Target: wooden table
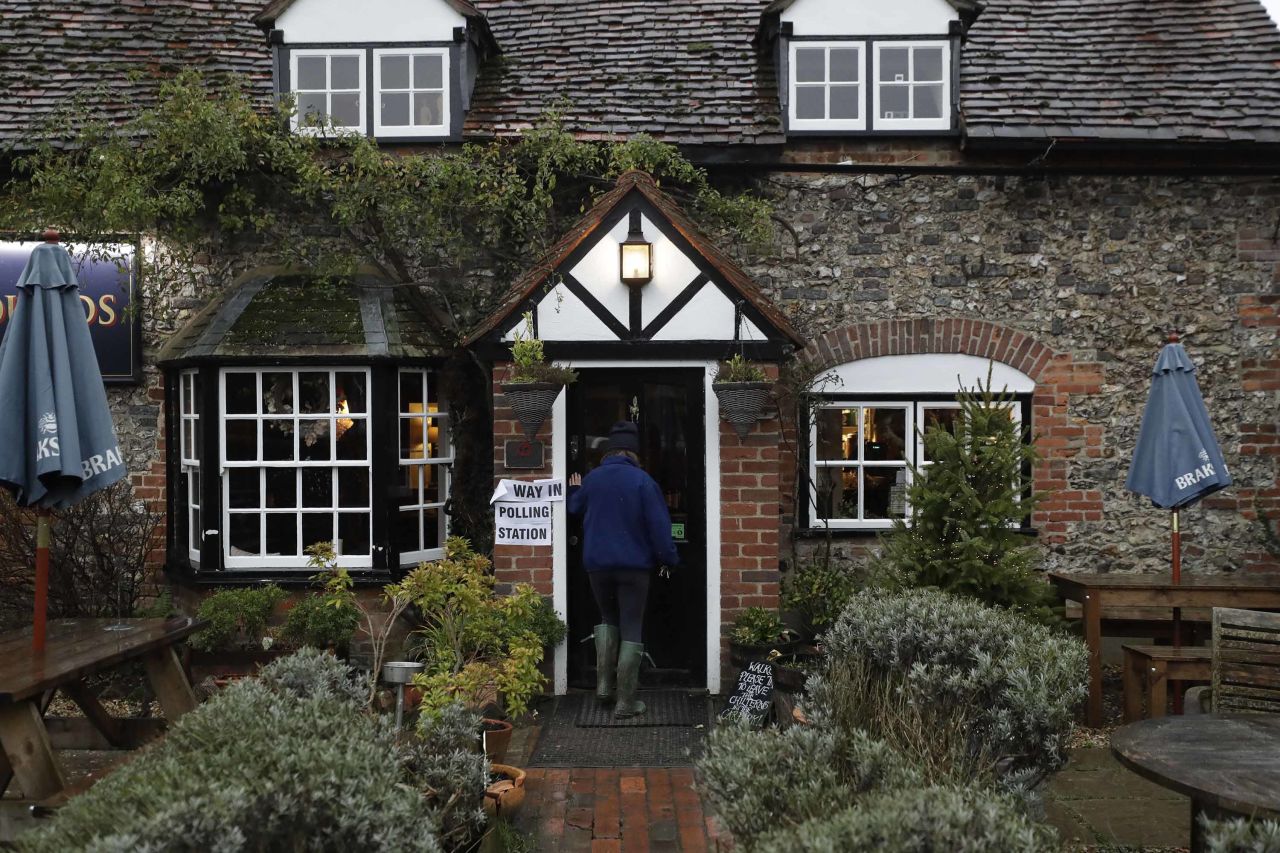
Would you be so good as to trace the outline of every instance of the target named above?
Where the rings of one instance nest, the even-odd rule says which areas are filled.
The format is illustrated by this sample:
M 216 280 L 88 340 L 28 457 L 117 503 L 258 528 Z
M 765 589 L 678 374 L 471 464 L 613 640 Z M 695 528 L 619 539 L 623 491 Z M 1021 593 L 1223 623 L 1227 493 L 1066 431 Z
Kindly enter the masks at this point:
M 1205 647 L 1182 647 L 1139 645 L 1124 645 L 1123 681 L 1124 695 L 1124 721 L 1128 723 L 1141 719 L 1142 700 L 1145 693 L 1149 718 L 1165 716 L 1169 682 L 1209 681 L 1211 677 L 1212 650 Z
M 167 720 L 172 721 L 196 706 L 195 697 L 174 649 L 177 643 L 205 625 L 189 616 L 170 619 L 70 619 L 49 621 L 46 652 L 33 656 L 31 628 L 0 635 L 0 771 L 0 794 L 16 776 L 26 799 L 45 800 L 65 788 L 65 779 L 52 751 L 42 712 L 54 690 L 61 690 L 80 706 L 91 723 L 115 746 L 128 746 L 119 721 L 108 714 L 86 682 L 88 677 L 133 660 L 141 660 Z
M 1259 714 L 1234 716 L 1196 715 L 1145 720 L 1124 726 L 1111 735 L 1112 750 L 1123 764 L 1146 778 L 1190 797 L 1192 813 L 1191 848 L 1193 852 L 1205 849 L 1198 818 L 1203 814 L 1213 819 L 1238 816 L 1280 819 L 1280 715 Z
M 1088 726 L 1102 726 L 1101 643 L 1104 608 L 1124 608 L 1143 607 L 1168 609 L 1171 617 L 1173 608 L 1198 608 L 1231 607 L 1260 610 L 1280 610 L 1280 575 L 1262 573 L 1204 576 L 1184 576 L 1179 585 L 1174 585 L 1169 574 L 1138 575 L 1134 574 L 1060 573 L 1054 572 L 1047 575 L 1061 599 L 1080 602 L 1083 610 L 1085 639 L 1088 649 L 1089 694 L 1086 715 Z

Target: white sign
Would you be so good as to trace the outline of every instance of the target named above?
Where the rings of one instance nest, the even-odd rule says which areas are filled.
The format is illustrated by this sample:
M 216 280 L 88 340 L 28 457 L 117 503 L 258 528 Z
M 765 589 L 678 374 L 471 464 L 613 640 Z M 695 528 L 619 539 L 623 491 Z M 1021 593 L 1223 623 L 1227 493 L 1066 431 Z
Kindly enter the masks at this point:
M 518 503 L 537 503 L 549 501 L 563 501 L 565 492 L 563 479 L 554 478 L 529 481 L 502 479 L 491 497 L 491 504 L 499 501 Z
M 530 503 L 496 502 L 494 506 L 495 516 L 495 545 L 551 545 L 552 507 L 550 502 Z

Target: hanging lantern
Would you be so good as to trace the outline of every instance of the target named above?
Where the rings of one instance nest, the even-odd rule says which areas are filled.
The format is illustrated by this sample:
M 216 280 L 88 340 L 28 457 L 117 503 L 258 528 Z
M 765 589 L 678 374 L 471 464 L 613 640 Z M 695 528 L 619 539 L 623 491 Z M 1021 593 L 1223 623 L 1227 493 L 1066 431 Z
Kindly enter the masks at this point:
M 629 232 L 626 240 L 620 244 L 620 273 L 621 281 L 628 286 L 640 287 L 652 280 L 652 244 L 645 240 L 641 224 L 641 215 L 639 210 L 632 210 L 630 214 Z

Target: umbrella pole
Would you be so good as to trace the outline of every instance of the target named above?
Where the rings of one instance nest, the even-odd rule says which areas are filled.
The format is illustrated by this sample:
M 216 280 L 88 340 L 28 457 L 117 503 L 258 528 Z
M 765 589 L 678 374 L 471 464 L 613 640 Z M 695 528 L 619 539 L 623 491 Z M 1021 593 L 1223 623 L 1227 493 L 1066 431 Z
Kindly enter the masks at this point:
M 49 574 L 49 550 L 50 538 L 49 511 L 45 509 L 37 509 L 37 534 L 33 638 L 33 653 L 39 655 L 44 653 L 46 644 L 46 627 Z
M 1179 521 L 1179 508 L 1174 508 L 1172 512 L 1172 585 L 1180 585 L 1181 564 L 1180 551 L 1181 540 Z M 1181 608 L 1175 607 L 1172 612 L 1173 622 L 1173 648 L 1181 648 Z M 1175 714 L 1183 714 L 1183 703 L 1180 682 L 1173 682 L 1173 710 Z

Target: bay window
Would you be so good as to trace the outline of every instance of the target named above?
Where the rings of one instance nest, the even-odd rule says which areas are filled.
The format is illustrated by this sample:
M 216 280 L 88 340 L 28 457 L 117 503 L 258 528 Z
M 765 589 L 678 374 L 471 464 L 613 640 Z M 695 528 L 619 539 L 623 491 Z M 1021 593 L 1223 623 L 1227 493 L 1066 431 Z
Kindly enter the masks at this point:
M 400 484 L 397 516 L 398 536 L 402 560 L 430 560 L 442 556 L 446 531 L 445 503 L 449 490 L 450 462 L 447 416 L 440 408 L 433 377 L 426 370 L 401 370 L 399 374 L 399 403 L 398 407 Z
M 179 416 L 180 420 L 179 441 L 179 488 L 182 494 L 180 503 L 186 522 L 186 533 L 184 541 L 189 559 L 195 564 L 199 564 L 201 541 L 201 436 L 200 425 L 201 387 L 199 372 L 192 370 L 179 373 Z

